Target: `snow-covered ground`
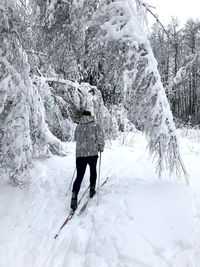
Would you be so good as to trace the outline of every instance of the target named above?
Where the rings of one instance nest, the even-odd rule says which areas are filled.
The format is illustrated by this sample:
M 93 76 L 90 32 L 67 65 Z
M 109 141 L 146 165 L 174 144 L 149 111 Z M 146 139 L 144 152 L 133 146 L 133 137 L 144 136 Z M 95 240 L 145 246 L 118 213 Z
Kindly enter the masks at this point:
M 37 161 L 31 173 L 32 181 L 28 190 L 20 190 L 2 182 L 0 183 L 0 267 L 120 267 L 200 267 L 200 179 L 199 174 L 200 166 L 200 141 L 185 137 L 180 139 L 182 156 L 190 176 L 190 187 L 170 177 L 165 173 L 160 181 L 156 176 L 154 165 L 149 159 L 144 136 L 140 133 L 133 133 L 117 141 L 107 142 L 107 146 L 102 156 L 101 181 L 109 176 L 109 180 L 100 192 L 100 202 L 98 206 L 96 197 L 92 199 L 86 211 L 80 216 L 74 216 L 73 220 L 65 226 L 56 240 L 53 238 L 68 214 L 71 194 L 68 189 L 75 166 L 75 160 L 74 155 L 75 143 L 66 143 L 69 152 L 68 156 L 62 158 L 58 157 Z M 88 169 L 80 191 L 88 185 Z

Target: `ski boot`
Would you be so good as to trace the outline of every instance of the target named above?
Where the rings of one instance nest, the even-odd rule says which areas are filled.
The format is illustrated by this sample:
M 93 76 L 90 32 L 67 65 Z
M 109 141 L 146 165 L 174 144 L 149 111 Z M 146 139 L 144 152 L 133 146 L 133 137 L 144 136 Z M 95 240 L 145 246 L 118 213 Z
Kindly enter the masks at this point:
M 93 197 L 95 194 L 96 193 L 95 186 L 90 186 L 90 198 L 94 198 Z
M 74 192 L 72 192 L 71 204 L 71 208 L 74 212 L 77 208 L 77 194 Z

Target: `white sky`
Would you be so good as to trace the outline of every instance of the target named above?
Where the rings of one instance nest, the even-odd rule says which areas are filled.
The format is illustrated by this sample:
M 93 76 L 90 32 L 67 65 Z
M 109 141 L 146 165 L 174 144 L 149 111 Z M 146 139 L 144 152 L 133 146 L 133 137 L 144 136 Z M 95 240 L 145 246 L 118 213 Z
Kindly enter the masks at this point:
M 160 20 L 165 26 L 171 21 L 171 17 L 174 16 L 178 18 L 182 26 L 184 24 L 188 18 L 195 18 L 193 19 L 199 18 L 200 20 L 200 0 L 188 0 L 190 1 L 184 0 L 146 0 L 147 3 L 157 8 L 153 11 L 158 15 Z M 150 25 L 155 22 L 155 19 L 149 13 L 148 17 L 149 23 Z

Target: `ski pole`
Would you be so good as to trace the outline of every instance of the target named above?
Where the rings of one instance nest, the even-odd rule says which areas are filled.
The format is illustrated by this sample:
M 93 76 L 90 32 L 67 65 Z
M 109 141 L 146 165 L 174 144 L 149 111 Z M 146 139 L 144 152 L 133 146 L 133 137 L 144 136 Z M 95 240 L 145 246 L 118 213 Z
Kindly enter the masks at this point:
M 99 189 L 100 185 L 100 176 L 101 162 L 101 151 L 100 153 L 99 164 L 98 177 L 98 189 Z M 100 190 L 98 190 L 98 191 L 97 194 L 98 192 L 97 197 L 97 205 L 99 205 L 100 191 L 99 193 Z
M 74 178 L 76 170 L 76 167 L 75 167 L 73 175 L 71 181 L 69 188 L 69 192 L 71 189 Z

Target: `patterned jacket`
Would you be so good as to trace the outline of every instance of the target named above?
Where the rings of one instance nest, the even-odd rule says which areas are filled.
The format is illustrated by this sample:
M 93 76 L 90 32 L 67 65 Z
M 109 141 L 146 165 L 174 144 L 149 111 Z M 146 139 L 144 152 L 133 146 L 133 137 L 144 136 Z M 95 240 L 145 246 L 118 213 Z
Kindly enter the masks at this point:
M 104 142 L 104 137 L 103 132 L 99 124 L 95 122 L 94 118 L 91 116 L 82 116 L 82 117 L 78 126 L 76 127 L 75 134 L 74 138 L 76 142 L 76 157 L 82 157 L 98 155 L 99 150 L 100 151 L 102 152 L 104 148 L 105 143 Z

